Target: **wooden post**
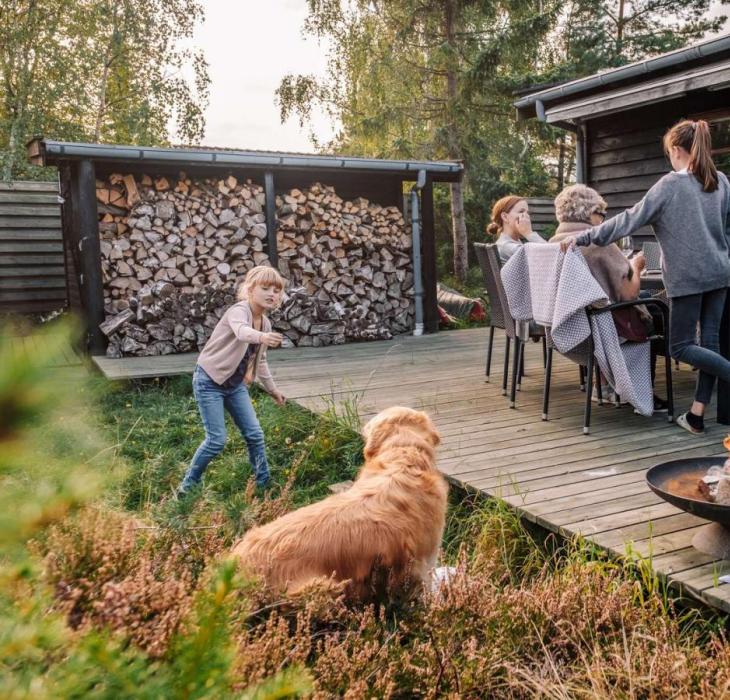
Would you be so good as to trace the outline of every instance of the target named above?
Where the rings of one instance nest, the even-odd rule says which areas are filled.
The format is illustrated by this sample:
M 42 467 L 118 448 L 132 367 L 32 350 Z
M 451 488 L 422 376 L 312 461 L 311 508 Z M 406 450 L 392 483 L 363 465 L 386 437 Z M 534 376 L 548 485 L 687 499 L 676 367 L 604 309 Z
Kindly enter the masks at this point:
M 423 310 L 424 314 L 424 327 L 426 332 L 437 332 L 439 321 L 437 306 L 436 286 L 437 282 L 433 192 L 433 184 L 429 176 L 421 192 L 422 277 L 424 290 Z
M 718 381 L 717 390 L 717 422 L 724 425 L 730 425 L 730 383 L 722 381 Z M 720 351 L 723 357 L 730 360 L 730 295 L 726 300 L 723 316 L 720 328 Z
M 78 268 L 78 240 L 76 236 L 77 229 L 74 224 L 71 167 L 69 163 L 59 164 L 59 195 L 64 199 L 61 206 L 62 222 L 62 232 L 67 296 L 69 309 L 74 312 L 78 312 L 80 308 L 79 277 Z
M 278 254 L 276 213 L 274 175 L 272 171 L 265 171 L 265 178 L 266 221 L 267 235 L 267 252 L 271 264 L 274 268 L 278 268 Z
M 96 184 L 94 163 L 89 160 L 82 160 L 73 164 L 71 188 L 73 203 L 73 223 L 78 241 L 80 268 L 80 292 L 85 315 L 88 347 L 92 355 L 104 354 L 106 349 L 106 338 L 98 327 L 104 321 L 103 289 L 96 195 Z

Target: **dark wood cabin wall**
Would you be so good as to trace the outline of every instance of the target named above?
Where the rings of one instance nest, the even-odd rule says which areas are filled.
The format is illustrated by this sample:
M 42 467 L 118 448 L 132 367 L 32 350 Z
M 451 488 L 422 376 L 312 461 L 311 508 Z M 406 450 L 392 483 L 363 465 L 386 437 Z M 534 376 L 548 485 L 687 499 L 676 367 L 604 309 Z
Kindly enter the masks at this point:
M 42 313 L 64 308 L 67 304 L 64 250 L 61 228 L 61 214 L 58 199 L 57 183 L 21 181 L 0 184 L 0 313 Z
M 691 118 L 702 112 L 725 108 L 730 109 L 730 90 L 696 93 L 686 97 L 588 121 L 588 140 L 589 164 L 588 183 L 602 195 L 609 205 L 608 216 L 614 216 L 639 201 L 644 195 L 672 167 L 663 152 L 662 141 L 663 134 L 675 123 L 685 118 Z M 638 239 L 654 236 L 651 227 L 646 226 L 634 234 Z

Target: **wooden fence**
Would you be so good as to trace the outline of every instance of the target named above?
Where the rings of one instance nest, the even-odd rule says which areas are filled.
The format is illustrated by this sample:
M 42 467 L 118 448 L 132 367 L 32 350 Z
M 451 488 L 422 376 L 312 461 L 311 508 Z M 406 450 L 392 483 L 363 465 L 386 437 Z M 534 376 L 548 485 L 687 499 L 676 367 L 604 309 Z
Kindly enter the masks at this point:
M 58 199 L 58 188 L 55 183 L 18 181 L 0 184 L 0 313 L 19 313 L 46 312 L 65 307 L 67 303 L 67 293 L 61 225 L 61 211 Z
M 557 221 L 555 217 L 554 198 L 527 198 L 533 230 L 541 234 L 552 233 L 557 226 Z

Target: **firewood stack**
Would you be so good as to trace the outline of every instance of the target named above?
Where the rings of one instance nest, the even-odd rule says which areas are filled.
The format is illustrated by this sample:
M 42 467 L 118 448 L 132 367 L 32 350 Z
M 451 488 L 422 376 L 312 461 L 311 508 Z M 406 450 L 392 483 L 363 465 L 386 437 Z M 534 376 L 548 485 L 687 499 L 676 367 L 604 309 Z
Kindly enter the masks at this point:
M 156 355 L 201 349 L 224 310 L 235 301 L 235 288 L 252 266 L 269 263 L 266 248 L 265 196 L 262 187 L 249 180 L 240 183 L 233 175 L 221 180 L 190 180 L 182 172 L 178 181 L 116 174 L 97 182 L 97 193 L 106 317 L 101 329 L 109 336 L 109 356 Z M 413 327 L 413 277 L 410 257 L 411 235 L 399 210 L 358 199 L 348 203 L 337 196 L 333 188 L 317 184 L 304 191 L 294 189 L 277 199 L 279 268 L 290 284 L 284 304 L 272 315 L 273 327 L 286 335 L 290 344 L 316 346 L 390 337 Z
M 341 310 L 345 339 L 364 340 L 387 338 L 410 329 L 413 321 L 413 278 L 410 254 L 411 238 L 401 212 L 395 207 L 382 207 L 362 198 L 349 202 L 338 197 L 334 188 L 316 184 L 304 191 L 295 189 L 277 199 L 279 269 L 294 284 L 301 287 L 319 304 L 327 308 Z M 305 335 L 321 333 L 320 324 L 305 322 L 290 329 L 282 326 L 283 331 L 298 345 L 298 339 L 292 331 Z

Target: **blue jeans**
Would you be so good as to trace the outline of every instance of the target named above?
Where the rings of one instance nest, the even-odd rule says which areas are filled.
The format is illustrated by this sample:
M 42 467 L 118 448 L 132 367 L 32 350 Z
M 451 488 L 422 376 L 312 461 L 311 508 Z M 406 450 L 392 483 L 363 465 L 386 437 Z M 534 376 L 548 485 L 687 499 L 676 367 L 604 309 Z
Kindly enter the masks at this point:
M 264 444 L 264 435 L 252 405 L 247 386 L 242 382 L 231 388 L 226 388 L 214 382 L 200 366 L 196 366 L 193 376 L 193 390 L 205 430 L 205 438 L 194 455 L 180 488 L 180 492 L 185 492 L 200 481 L 210 461 L 223 450 L 226 440 L 226 433 L 224 408 L 229 412 L 247 444 L 250 462 L 258 485 L 265 485 L 270 477 Z
M 725 304 L 727 289 L 723 288 L 705 293 L 671 298 L 670 325 L 670 354 L 676 359 L 691 365 L 699 370 L 695 394 L 695 401 L 709 405 L 716 378 L 730 383 L 730 362 L 720 354 L 719 341 L 719 332 Z M 699 322 L 701 344 L 697 344 L 697 326 Z

